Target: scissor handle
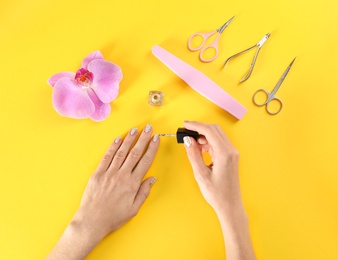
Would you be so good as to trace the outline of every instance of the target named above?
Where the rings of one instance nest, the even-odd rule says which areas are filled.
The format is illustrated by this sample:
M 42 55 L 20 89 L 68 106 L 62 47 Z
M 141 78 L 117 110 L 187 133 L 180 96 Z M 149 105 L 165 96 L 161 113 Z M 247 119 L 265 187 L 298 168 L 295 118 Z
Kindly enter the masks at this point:
M 220 35 L 217 36 L 217 37 L 211 44 L 204 47 L 202 49 L 199 56 L 201 61 L 206 62 L 210 62 L 216 59 L 218 55 L 218 39 Z M 209 49 L 212 48 L 216 51 L 215 52 L 214 56 L 209 59 L 207 59 L 203 58 L 203 53 L 208 49 Z
M 267 112 L 272 115 L 278 114 L 281 110 L 283 106 L 283 104 L 281 100 L 273 95 L 273 94 L 264 89 L 259 89 L 254 93 L 253 98 L 253 102 L 258 106 L 264 106 L 265 104 Z M 267 96 L 266 102 L 260 103 L 256 101 L 256 97 L 259 92 L 264 92 Z M 280 105 L 279 109 L 276 111 L 272 111 L 269 109 L 269 105 L 271 101 L 276 100 Z
M 218 31 L 212 31 L 214 32 L 206 33 L 199 32 L 192 34 L 188 41 L 188 46 L 189 50 L 193 51 L 197 51 L 201 49 L 204 45 L 208 38 L 217 32 Z M 191 46 L 191 43 L 194 37 L 196 37 L 197 36 L 201 36 L 203 39 L 202 43 L 200 45 L 195 48 Z

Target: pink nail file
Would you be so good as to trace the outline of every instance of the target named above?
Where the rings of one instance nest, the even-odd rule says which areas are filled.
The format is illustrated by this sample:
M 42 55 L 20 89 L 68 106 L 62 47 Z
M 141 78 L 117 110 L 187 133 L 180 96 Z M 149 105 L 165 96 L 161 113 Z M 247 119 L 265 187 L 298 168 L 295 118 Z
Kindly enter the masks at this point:
M 247 111 L 247 109 L 243 106 L 236 100 L 213 81 L 201 72 L 196 69 L 178 58 L 161 47 L 159 46 L 154 46 L 152 49 L 152 53 L 169 68 L 178 76 L 187 83 L 190 87 L 220 107 L 225 110 L 238 119 L 240 119 L 244 116 Z

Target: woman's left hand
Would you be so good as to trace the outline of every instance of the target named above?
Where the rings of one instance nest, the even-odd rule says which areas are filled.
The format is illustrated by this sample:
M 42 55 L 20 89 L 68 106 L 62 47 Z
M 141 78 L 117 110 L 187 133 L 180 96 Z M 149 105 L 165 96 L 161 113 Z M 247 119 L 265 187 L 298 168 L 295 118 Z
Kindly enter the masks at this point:
M 132 128 L 124 139 L 117 137 L 104 156 L 97 169 L 91 177 L 88 183 L 83 196 L 80 207 L 55 248 L 50 255 L 48 259 L 82 259 L 108 234 L 116 230 L 137 214 L 140 208 L 148 196 L 152 185 L 156 180 L 155 176 L 143 180 L 153 161 L 159 146 L 159 135 L 154 135 L 151 139 L 152 131 L 152 127 L 148 124 L 140 135 L 136 143 L 138 132 L 137 128 Z M 66 255 L 75 257 L 64 258 Z M 52 258 L 58 255 L 61 257 Z M 77 251 L 82 255 L 76 254 Z

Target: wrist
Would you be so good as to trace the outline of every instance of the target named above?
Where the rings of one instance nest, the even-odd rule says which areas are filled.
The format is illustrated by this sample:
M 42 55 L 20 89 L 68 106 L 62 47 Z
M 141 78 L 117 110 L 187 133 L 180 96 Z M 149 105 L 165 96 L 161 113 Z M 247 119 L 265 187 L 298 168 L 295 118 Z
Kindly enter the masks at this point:
M 223 231 L 225 236 L 232 236 L 239 232 L 241 232 L 248 229 L 248 217 L 246 212 L 243 206 L 241 205 L 237 207 L 232 207 L 231 209 L 224 207 L 220 207 L 215 209 L 216 214 L 220 222 Z
M 220 210 L 218 211 L 217 215 L 220 222 L 225 244 L 230 251 L 234 250 L 239 252 L 242 248 L 247 247 L 244 245 L 250 245 L 250 249 L 252 247 L 250 239 L 249 222 L 247 214 L 244 209 L 244 207 L 236 209 L 234 209 L 231 213 Z M 252 258 L 247 258 L 250 259 Z
M 96 233 L 93 233 L 94 229 L 88 222 L 81 214 L 82 213 L 77 212 L 67 227 L 65 231 L 65 236 L 69 238 L 70 243 L 76 251 L 79 258 L 77 259 L 84 259 L 95 247 L 103 238 Z
M 82 214 L 79 210 L 74 216 L 69 225 L 67 229 L 69 228 L 70 232 L 74 233 L 75 236 L 80 240 L 82 244 L 87 246 L 88 247 L 92 246 L 92 244 L 94 248 L 105 236 L 105 235 L 100 233 L 102 233 L 99 228 L 92 225 L 90 219 Z
M 87 256 L 100 240 L 91 234 L 90 230 L 84 222 L 80 214 L 76 213 L 74 217 L 70 223 L 65 230 L 63 234 L 57 244 L 46 259 L 51 260 L 65 259 L 70 260 L 78 260 L 83 259 Z
M 219 204 L 216 204 L 212 206 L 218 217 L 223 219 L 227 222 L 231 222 L 235 220 L 235 219 L 239 219 L 242 221 L 248 221 L 248 217 L 243 204 L 241 200 L 240 200 L 235 203 L 227 203 L 224 199 L 223 202 Z

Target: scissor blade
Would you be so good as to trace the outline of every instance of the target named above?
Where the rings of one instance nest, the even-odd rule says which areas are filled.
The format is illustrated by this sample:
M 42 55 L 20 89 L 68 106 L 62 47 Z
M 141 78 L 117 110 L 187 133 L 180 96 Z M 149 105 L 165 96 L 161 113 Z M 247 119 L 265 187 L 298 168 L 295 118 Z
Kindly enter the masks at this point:
M 297 57 L 295 57 L 288 67 L 290 69 L 294 62 Z
M 234 15 L 230 20 L 229 20 L 217 30 L 219 33 L 222 33 L 226 27 L 230 24 L 235 17 Z
M 284 80 L 291 68 L 296 58 L 296 56 L 287 68 L 280 79 L 275 87 L 271 93 L 272 95 L 276 95 L 275 94 L 278 90 Z

